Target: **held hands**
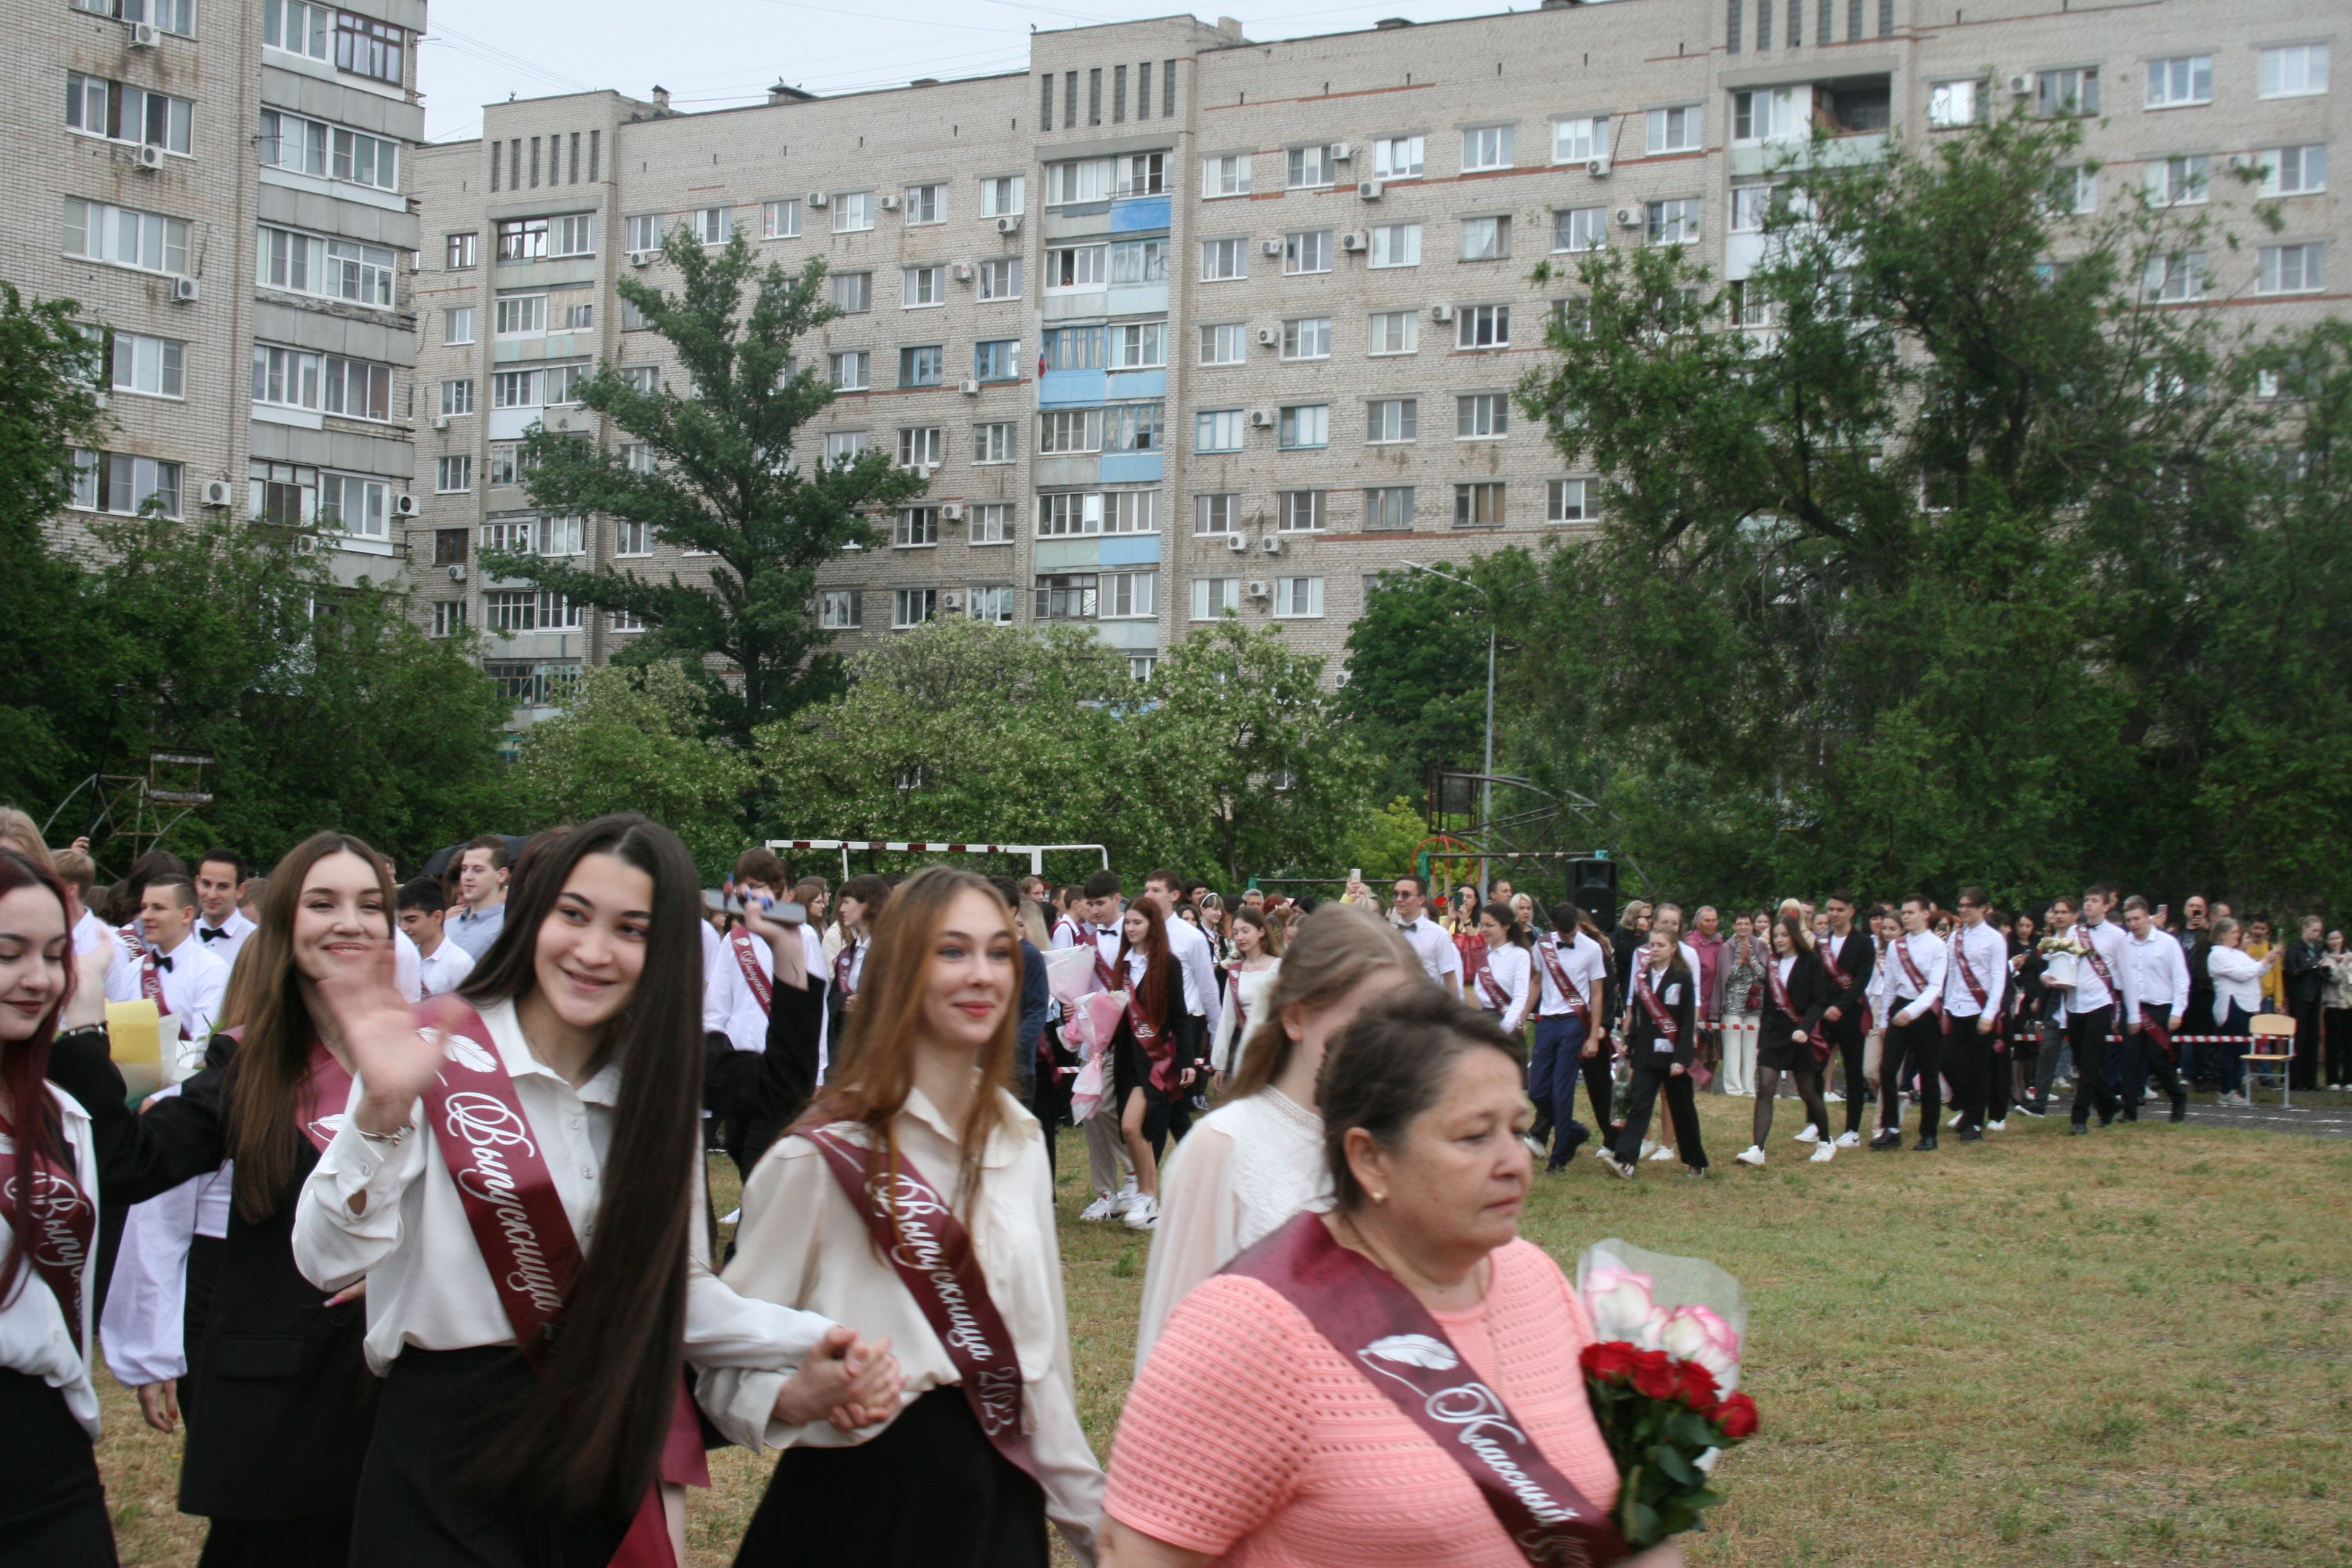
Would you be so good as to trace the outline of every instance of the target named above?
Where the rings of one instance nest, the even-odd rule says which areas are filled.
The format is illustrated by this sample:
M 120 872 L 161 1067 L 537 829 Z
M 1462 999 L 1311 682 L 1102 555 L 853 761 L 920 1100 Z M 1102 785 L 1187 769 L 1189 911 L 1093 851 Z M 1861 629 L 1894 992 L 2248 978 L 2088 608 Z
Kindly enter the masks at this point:
M 137 1387 L 136 1392 L 142 1416 L 152 1429 L 169 1435 L 176 1430 L 180 1416 L 176 1395 L 176 1380 L 168 1379 Z
M 902 1371 L 889 1351 L 889 1338 L 866 1342 L 845 1327 L 830 1328 L 799 1369 L 779 1390 L 772 1413 L 776 1421 L 800 1426 L 823 1418 L 845 1433 L 876 1424 L 894 1413 L 904 1382 Z
M 363 1133 L 390 1134 L 407 1123 L 414 1105 L 436 1075 L 444 1055 L 439 1045 L 420 1033 L 415 1010 L 396 990 L 393 943 L 378 943 L 373 959 L 338 971 L 318 982 L 319 991 L 341 1034 L 364 1092 L 352 1115 L 353 1124 Z
M 1804 1044 L 1808 1042 L 1809 1037 L 1806 1031 L 1800 1029 L 1791 1031 L 1791 1039 L 1793 1043 Z
M 1822 1016 L 1824 1021 L 1833 1023 L 1842 1021 L 1843 1016 L 1842 1006 L 1832 1005 L 1824 1010 Z

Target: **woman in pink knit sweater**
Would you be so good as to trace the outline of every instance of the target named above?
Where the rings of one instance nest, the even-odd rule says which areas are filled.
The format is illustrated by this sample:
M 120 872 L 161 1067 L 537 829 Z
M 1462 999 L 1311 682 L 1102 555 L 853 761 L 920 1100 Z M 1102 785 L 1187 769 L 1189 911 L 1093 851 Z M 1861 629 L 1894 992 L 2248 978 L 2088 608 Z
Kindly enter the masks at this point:
M 1588 1407 L 1577 1356 L 1594 1335 L 1568 1280 L 1546 1254 L 1517 1235 L 1531 1171 L 1521 1136 L 1528 1116 L 1516 1051 L 1494 1023 L 1455 999 L 1417 990 L 1373 1004 L 1331 1047 L 1318 1086 L 1336 1209 L 1297 1216 L 1178 1305 L 1127 1401 L 1114 1447 L 1105 1511 L 1114 1568 L 1188 1568 L 1214 1562 L 1266 1568 L 1509 1568 L 1529 1562 L 1623 1563 L 1627 1550 L 1607 1523 L 1618 1477 Z M 1641 1568 L 1680 1568 L 1680 1548 L 1672 1542 L 1631 1560 Z

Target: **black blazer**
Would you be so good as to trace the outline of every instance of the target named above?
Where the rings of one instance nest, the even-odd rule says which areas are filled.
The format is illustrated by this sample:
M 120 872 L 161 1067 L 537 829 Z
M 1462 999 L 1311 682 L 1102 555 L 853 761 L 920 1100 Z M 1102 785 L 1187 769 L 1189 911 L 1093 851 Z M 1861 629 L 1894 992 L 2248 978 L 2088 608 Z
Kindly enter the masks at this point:
M 1654 1048 L 1661 1035 L 1654 1019 L 1637 994 L 1630 975 L 1625 989 L 1625 1006 L 1620 1021 L 1620 1032 L 1628 1042 L 1628 1059 L 1633 1070 L 1664 1074 L 1675 1064 L 1689 1068 L 1695 1058 L 1697 976 L 1683 965 L 1653 982 L 1653 991 L 1675 1025 L 1672 1055 Z
M 714 1115 L 741 1128 L 741 1147 L 730 1151 L 745 1176 L 768 1147 L 805 1110 L 818 1084 L 820 1029 L 827 1017 L 828 986 L 821 975 L 810 973 L 805 990 L 780 983 L 772 986 L 765 1049 L 758 1053 L 737 1050 L 723 1034 L 708 1036 L 704 1104 Z M 835 1052 L 840 1049 L 843 1036 L 837 1026 L 831 1038 Z
M 1808 1044 L 1819 1038 L 1822 1012 L 1842 994 L 1816 954 L 1801 952 L 1785 984 L 1789 1002 L 1798 1016 L 1793 1020 L 1773 997 L 1770 975 L 1765 979 L 1763 1005 L 1759 1014 L 1759 1045 L 1789 1046 L 1794 1032 L 1801 1028 L 1807 1034 Z M 1767 960 L 1777 970 L 1778 957 Z
M 269 1218 L 254 1223 L 233 1210 L 200 1343 L 188 1347 L 190 1416 L 178 1506 L 184 1512 L 213 1518 L 289 1521 L 351 1510 L 372 1432 L 378 1384 L 364 1360 L 365 1305 L 363 1297 L 334 1306 L 295 1268 L 289 1244 L 296 1200 L 319 1156 L 306 1138 L 300 1144 L 295 1179 Z M 142 1115 L 130 1111 L 124 1082 L 95 1035 L 52 1052 L 49 1076 L 92 1115 L 104 1200 L 127 1207 L 217 1168 L 227 1159 L 223 1074 L 236 1042 L 221 1034 L 210 1044 L 206 1068 Z
M 1821 965 L 1821 980 L 1826 993 L 1822 1004 L 1823 1009 L 1834 1005 L 1841 1009 L 1841 1018 L 1827 1025 L 1828 1028 L 1841 1034 L 1860 1034 L 1866 1026 L 1867 993 L 1875 965 L 1875 944 L 1867 931 L 1857 928 L 1844 940 L 1837 960 L 1847 979 L 1842 987 L 1829 973 L 1825 963 Z M 1816 952 L 1814 963 L 1821 963 Z

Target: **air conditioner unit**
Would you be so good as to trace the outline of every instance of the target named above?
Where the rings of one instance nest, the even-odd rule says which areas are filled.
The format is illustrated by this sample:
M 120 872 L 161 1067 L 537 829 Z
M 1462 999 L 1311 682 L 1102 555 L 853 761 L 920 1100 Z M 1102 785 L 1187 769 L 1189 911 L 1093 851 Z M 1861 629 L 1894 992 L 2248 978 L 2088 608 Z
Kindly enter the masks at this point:
M 142 144 L 133 151 L 134 161 L 140 169 L 151 172 L 159 170 L 163 166 L 164 155 L 161 147 Z
M 1384 183 L 1375 180 L 1360 182 L 1358 188 L 1358 195 L 1365 201 L 1372 201 L 1381 199 L 1384 193 Z
M 961 590 L 949 589 L 941 591 L 939 596 L 940 606 L 942 611 L 961 611 L 964 605 L 965 595 Z
M 135 48 L 154 48 L 160 45 L 161 32 L 155 25 L 143 22 L 133 22 L 129 25 L 129 46 Z
M 1260 346 L 1274 346 L 1279 342 L 1279 334 L 1277 329 L 1263 326 L 1255 331 L 1255 340 Z
M 950 268 L 950 276 L 958 282 L 969 282 L 973 277 L 973 268 L 971 264 L 963 262 L 952 263 Z
M 1260 541 L 1260 549 L 1267 555 L 1278 555 L 1283 552 L 1284 544 L 1280 537 L 1276 535 L 1267 535 Z
M 1441 323 L 1450 321 L 1454 319 L 1454 308 L 1450 304 L 1438 304 L 1431 307 L 1430 315 L 1433 321 Z
M 656 258 L 657 252 L 650 250 L 637 250 L 629 253 L 628 259 L 632 267 L 640 268 L 649 267 Z
M 446 431 L 449 425 L 449 417 L 446 415 L 437 415 L 433 417 L 432 427 L 437 431 Z
M 1343 162 L 1351 159 L 1353 151 L 1351 143 L 1339 142 L 1329 145 L 1329 155 L 1332 160 Z
M 452 563 L 446 569 L 447 578 L 454 583 L 462 583 L 467 579 L 467 568 L 464 563 Z
M 2033 79 L 2027 74 L 2013 75 L 2010 79 L 2010 89 L 2015 95 L 2023 96 L 2032 91 L 2034 85 Z
M 1283 254 L 1284 243 L 1280 238 L 1269 238 L 1262 241 L 1261 249 L 1263 254 L 1269 257 L 1278 257 Z
M 1230 552 L 1238 553 L 1245 552 L 1249 547 L 1248 538 L 1241 533 L 1231 533 L 1226 536 L 1226 546 Z
M 961 391 L 965 395 L 975 396 L 979 395 L 982 384 L 977 378 L 966 378 L 961 383 Z
M 995 218 L 995 229 L 1001 235 L 1013 235 L 1019 233 L 1022 223 L 1021 215 L 1006 215 Z
M 226 508 L 232 504 L 233 491 L 227 480 L 212 480 L 205 482 L 202 494 L 202 504 L 208 508 Z
M 291 543 L 292 552 L 298 556 L 308 556 L 317 553 L 319 543 L 316 534 L 306 532 L 294 534 Z
M 1608 177 L 1612 168 L 1612 161 L 1609 156 L 1603 155 L 1590 160 L 1586 165 L 1586 171 L 1590 176 L 1596 179 Z
M 1245 596 L 1255 600 L 1262 600 L 1271 598 L 1271 585 L 1266 580 L 1248 580 L 1245 584 Z
M 1613 216 L 1615 224 L 1622 227 L 1640 227 L 1643 222 L 1642 209 L 1632 206 L 1622 206 L 1615 209 Z
M 175 302 L 195 302 L 200 297 L 200 285 L 198 279 L 185 277 L 173 279 L 172 285 L 172 297 Z
M 1362 252 L 1368 247 L 1368 235 L 1361 231 L 1351 231 L 1343 235 L 1341 240 L 1341 249 L 1349 252 Z
M 393 511 L 395 516 L 406 518 L 417 516 L 419 510 L 419 504 L 415 495 L 404 493 L 394 498 Z
M 814 191 L 807 194 L 805 197 L 806 205 L 815 208 L 821 208 L 829 205 L 829 195 L 822 191 Z
M 1252 428 L 1264 428 L 1272 427 L 1276 422 L 1274 414 L 1267 410 L 1251 410 L 1248 416 L 1248 423 Z
M 940 508 L 940 516 L 943 521 L 952 522 L 963 521 L 964 516 L 964 509 L 961 503 L 944 503 Z
M 901 206 L 903 198 L 894 194 L 885 194 L 880 198 L 880 205 L 884 211 L 898 211 Z

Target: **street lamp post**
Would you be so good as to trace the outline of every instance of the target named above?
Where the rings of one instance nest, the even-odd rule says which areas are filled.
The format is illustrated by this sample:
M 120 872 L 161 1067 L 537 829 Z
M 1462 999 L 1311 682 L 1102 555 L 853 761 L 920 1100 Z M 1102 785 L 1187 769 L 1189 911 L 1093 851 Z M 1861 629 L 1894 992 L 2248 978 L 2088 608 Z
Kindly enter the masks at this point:
M 1492 813 L 1492 784 L 1494 765 L 1494 721 L 1496 632 L 1489 593 L 1473 581 L 1426 564 L 1409 561 L 1402 562 L 1407 568 L 1439 577 L 1476 592 L 1488 605 L 1489 631 L 1486 672 L 1484 756 L 1481 804 L 1482 829 L 1490 831 Z M 1480 860 L 1480 892 L 1483 899 L 1491 883 L 1489 858 L 1482 850 Z

